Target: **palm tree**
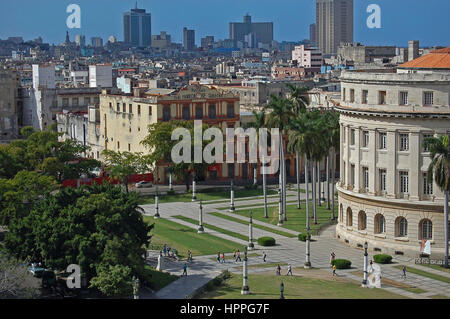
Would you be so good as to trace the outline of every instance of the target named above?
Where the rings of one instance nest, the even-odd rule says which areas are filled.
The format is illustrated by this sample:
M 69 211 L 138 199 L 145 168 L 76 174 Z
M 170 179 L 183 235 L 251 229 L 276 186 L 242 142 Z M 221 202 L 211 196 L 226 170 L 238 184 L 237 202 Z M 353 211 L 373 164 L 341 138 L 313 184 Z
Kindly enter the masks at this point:
M 427 176 L 429 182 L 433 182 L 433 174 L 434 176 L 434 180 L 439 187 L 444 193 L 444 232 L 445 254 L 445 267 L 448 268 L 448 259 L 449 255 L 448 240 L 449 240 L 448 233 L 448 205 L 450 186 L 450 154 L 449 135 L 443 135 L 438 138 L 426 138 L 424 144 L 425 148 L 429 150 L 432 160 L 429 166 Z
M 335 112 L 336 111 L 331 111 L 326 113 L 328 117 L 327 121 L 328 125 L 328 137 L 329 149 L 331 149 L 331 167 L 332 171 L 331 182 L 332 189 L 331 194 L 332 198 L 331 207 L 332 212 L 331 219 L 335 221 L 335 178 L 336 164 L 335 160 L 336 156 L 336 149 L 338 149 L 340 144 L 340 132 L 339 117 L 339 113 Z M 328 189 L 328 193 L 330 193 L 329 188 Z
M 306 110 L 307 106 L 310 102 L 307 93 L 309 89 L 308 87 L 301 87 L 290 84 L 286 84 L 290 91 L 289 99 L 291 100 L 293 112 L 297 115 Z M 300 185 L 300 178 L 299 174 L 300 168 L 299 169 L 300 162 L 299 153 L 298 149 L 295 149 L 296 157 L 296 167 L 297 189 L 297 208 L 299 209 L 301 208 Z
M 284 159 L 283 135 L 286 129 L 288 129 L 289 123 L 294 116 L 295 115 L 292 109 L 292 103 L 287 99 L 283 98 L 279 98 L 271 94 L 269 103 L 265 107 L 266 110 L 272 110 L 266 117 L 265 123 L 267 128 L 279 128 L 280 132 L 280 152 L 279 156 L 280 160 L 280 170 L 279 175 L 282 200 L 282 208 L 284 215 L 284 220 L 287 221 L 286 210 L 286 171 Z
M 258 141 L 260 137 L 259 134 L 259 129 L 264 128 L 265 128 L 266 124 L 265 125 L 266 119 L 266 113 L 265 109 L 262 109 L 261 112 L 254 111 L 252 112 L 254 116 L 255 120 L 252 122 L 246 123 L 244 126 L 245 129 L 250 128 L 255 128 L 258 139 Z M 262 175 L 263 179 L 263 183 L 264 205 L 264 217 L 268 219 L 267 202 L 266 179 L 266 175 L 265 173 L 264 166 L 265 164 L 263 159 L 263 173 Z M 256 169 L 255 167 L 254 171 L 255 177 L 256 175 Z

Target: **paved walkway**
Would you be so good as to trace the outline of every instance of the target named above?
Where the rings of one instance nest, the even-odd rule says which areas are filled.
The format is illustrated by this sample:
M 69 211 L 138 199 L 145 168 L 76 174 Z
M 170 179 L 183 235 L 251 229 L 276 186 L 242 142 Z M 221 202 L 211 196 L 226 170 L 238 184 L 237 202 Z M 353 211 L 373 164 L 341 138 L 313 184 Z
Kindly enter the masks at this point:
M 240 271 L 241 264 L 230 260 L 223 264 L 219 264 L 214 260 L 214 256 L 194 256 L 194 262 L 188 264 L 188 277 L 183 277 L 154 294 L 152 298 L 162 298 L 185 299 L 225 269 L 233 272 Z M 314 236 L 311 245 L 311 261 L 313 268 L 330 269 L 329 262 L 330 253 L 334 251 L 337 258 L 344 258 L 352 261 L 352 270 L 340 270 L 339 274 L 353 280 L 362 281 L 362 279 L 353 273 L 363 270 L 363 250 L 352 248 L 340 242 L 335 239 L 335 225 L 324 230 L 319 236 Z M 382 288 L 410 298 L 428 298 L 433 295 L 444 295 L 450 298 L 450 284 L 440 281 L 409 273 L 406 279 L 401 278 L 401 270 L 395 269 L 395 265 L 402 264 L 450 278 L 449 273 L 413 264 L 414 259 L 402 256 L 396 256 L 392 265 L 382 265 L 382 277 L 411 286 L 420 288 L 427 291 L 426 293 L 418 294 L 397 288 L 383 286 Z M 267 253 L 267 263 L 284 263 L 291 264 L 293 268 L 303 267 L 305 259 L 305 243 L 298 241 L 297 237 L 289 238 L 253 227 L 254 238 L 269 236 L 276 238 L 277 246 L 273 247 L 261 247 L 255 243 L 255 252 L 261 255 L 263 250 Z M 171 219 L 180 224 L 196 229 L 198 225 L 192 224 L 173 217 L 179 215 L 198 220 L 199 206 L 198 202 L 188 203 L 161 203 L 158 210 L 162 218 Z M 248 235 L 248 226 L 211 215 L 210 212 L 219 212 L 229 214 L 226 210 L 216 210 L 221 207 L 227 207 L 230 203 L 212 203 L 204 202 L 203 219 L 204 223 L 214 225 L 244 235 Z M 244 246 L 248 242 L 218 232 L 205 229 L 206 232 L 221 238 L 233 241 Z M 183 262 L 179 261 L 168 265 L 166 269 L 171 273 L 181 275 Z M 288 233 L 298 234 L 285 228 L 255 220 L 254 224 L 259 224 Z M 237 206 L 254 204 L 261 207 L 262 199 L 249 199 L 236 204 Z M 263 263 L 262 256 L 249 257 L 249 265 Z M 154 215 L 154 205 L 142 205 L 147 215 Z M 288 192 L 288 200 L 296 199 L 296 192 Z M 278 202 L 278 197 L 268 198 L 268 202 L 273 203 Z M 248 221 L 248 219 L 236 214 L 231 214 L 235 218 Z M 263 269 L 249 269 L 249 274 L 260 272 Z M 372 253 L 368 253 L 371 260 Z

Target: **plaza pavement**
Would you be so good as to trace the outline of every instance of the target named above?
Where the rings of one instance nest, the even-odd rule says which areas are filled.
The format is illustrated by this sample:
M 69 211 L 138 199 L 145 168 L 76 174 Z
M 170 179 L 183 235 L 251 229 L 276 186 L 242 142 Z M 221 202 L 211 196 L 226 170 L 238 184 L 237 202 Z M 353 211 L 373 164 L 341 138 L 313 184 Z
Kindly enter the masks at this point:
M 144 293 L 141 298 L 183 299 L 187 298 L 209 281 L 226 269 L 234 273 L 241 272 L 242 262 L 235 263 L 231 257 L 224 263 L 218 263 L 214 259 L 215 255 L 208 256 L 193 256 L 195 261 L 188 263 L 188 276 L 179 279 L 153 294 Z M 319 236 L 313 236 L 311 244 L 311 262 L 313 267 L 330 270 L 330 254 L 333 250 L 337 258 L 343 258 L 352 261 L 352 269 L 337 271 L 338 275 L 358 281 L 363 281 L 354 272 L 363 270 L 363 250 L 349 247 L 335 239 L 335 224 L 324 230 Z M 402 264 L 450 278 L 450 273 L 445 272 L 414 264 L 414 259 L 402 256 L 395 256 L 391 265 L 382 265 L 382 277 L 425 290 L 428 292 L 419 294 L 396 288 L 383 285 L 383 289 L 411 298 L 421 298 L 426 299 L 434 295 L 444 295 L 450 298 L 450 284 L 407 272 L 407 278 L 401 278 L 401 271 L 392 267 Z M 248 252 L 250 254 L 259 253 L 258 257 L 251 257 L 247 260 L 249 265 L 263 264 L 262 255 L 263 250 L 267 255 L 267 263 L 283 263 L 290 264 L 292 268 L 303 267 L 305 259 L 305 243 L 300 241 L 296 237 L 290 238 L 253 227 L 253 234 L 254 239 L 264 236 L 270 236 L 276 239 L 277 245 L 273 247 L 262 247 L 255 243 L 255 251 Z M 203 203 L 203 223 L 209 224 L 248 236 L 248 226 L 211 215 L 210 212 L 218 212 L 229 215 L 248 222 L 248 218 L 222 210 L 216 208 L 229 207 L 229 202 L 222 202 L 213 201 Z M 161 218 L 168 219 L 191 228 L 195 229 L 199 226 L 173 217 L 179 215 L 198 220 L 199 202 L 176 202 L 159 204 L 159 211 Z M 243 251 L 248 242 L 225 234 L 210 230 L 205 226 L 205 232 L 221 238 L 236 242 L 236 249 Z M 176 275 L 181 275 L 184 261 L 167 261 L 164 270 Z M 250 198 L 234 202 L 238 210 L 239 206 L 255 204 L 255 207 L 261 207 L 263 202 L 261 198 Z M 254 224 L 259 224 L 291 234 L 299 234 L 294 231 L 259 221 L 254 220 Z M 146 215 L 154 216 L 154 205 L 142 205 Z M 267 272 L 268 268 L 249 268 L 249 275 L 260 272 Z M 288 191 L 287 201 L 296 200 L 296 193 Z M 276 204 L 278 200 L 277 196 L 268 198 L 268 203 Z M 153 252 L 152 263 L 155 267 L 157 252 Z M 369 260 L 373 257 L 373 252 L 369 252 Z M 282 267 L 284 273 L 287 266 Z

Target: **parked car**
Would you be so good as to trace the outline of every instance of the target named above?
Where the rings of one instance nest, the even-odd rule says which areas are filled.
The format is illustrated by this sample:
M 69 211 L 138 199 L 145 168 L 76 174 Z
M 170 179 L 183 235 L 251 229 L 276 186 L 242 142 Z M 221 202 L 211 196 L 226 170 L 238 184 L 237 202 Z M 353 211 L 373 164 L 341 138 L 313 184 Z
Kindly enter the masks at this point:
M 150 182 L 148 182 L 142 181 L 135 184 L 136 188 L 150 188 L 154 185 Z

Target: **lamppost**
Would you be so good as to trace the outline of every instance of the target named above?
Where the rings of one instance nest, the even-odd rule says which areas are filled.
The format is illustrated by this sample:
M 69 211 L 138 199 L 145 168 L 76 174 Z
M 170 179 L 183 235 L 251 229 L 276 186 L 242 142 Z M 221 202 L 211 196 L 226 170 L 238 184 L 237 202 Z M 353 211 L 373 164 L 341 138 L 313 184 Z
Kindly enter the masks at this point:
M 280 287 L 280 299 L 285 299 L 284 296 L 284 284 L 285 283 L 281 282 Z
M 156 219 L 160 218 L 159 209 L 159 203 L 158 192 L 158 188 L 156 185 L 155 192 L 155 213 L 154 218 Z
M 133 295 L 134 299 L 139 299 L 139 287 L 140 283 L 138 278 L 137 277 L 133 276 L 132 280 L 133 290 Z
M 196 185 L 195 176 L 193 179 L 192 190 L 193 194 L 192 199 L 193 202 L 197 200 L 196 193 Z
M 172 174 L 170 171 L 169 176 L 169 190 L 172 191 L 173 191 L 172 178 Z
M 202 205 L 202 201 L 200 201 L 199 212 L 199 222 L 198 233 L 204 233 L 204 229 L 202 223 L 203 225 L 202 213 L 202 209 L 203 209 Z
M 263 173 L 262 171 L 263 177 L 263 185 L 264 203 L 264 217 L 267 218 L 268 218 L 267 204 L 267 200 L 266 183 L 266 168 L 264 155 L 263 154 L 262 161 L 262 167 Z
M 367 253 L 368 248 L 368 244 L 366 241 L 364 244 L 364 275 L 362 283 L 362 287 L 367 287 L 368 269 L 368 251 Z
M 308 232 L 306 240 L 306 249 L 305 262 L 304 267 L 305 269 L 309 269 L 311 268 L 310 253 L 310 235 Z
M 283 224 L 283 220 L 282 203 L 283 205 L 282 201 L 281 188 L 278 189 L 279 199 L 279 218 L 277 226 L 282 226 Z
M 243 286 L 241 292 L 242 295 L 246 295 L 250 294 L 250 290 L 248 284 L 248 277 L 247 260 L 248 262 L 247 255 L 247 247 L 244 247 L 244 251 L 243 270 Z
M 230 198 L 231 196 L 230 211 L 230 212 L 234 212 L 235 211 L 234 200 L 234 190 L 233 188 L 234 184 L 232 179 L 231 183 Z
M 253 238 L 253 227 L 252 216 L 252 212 L 250 212 L 249 230 L 249 239 L 248 250 L 252 250 L 254 249 Z

